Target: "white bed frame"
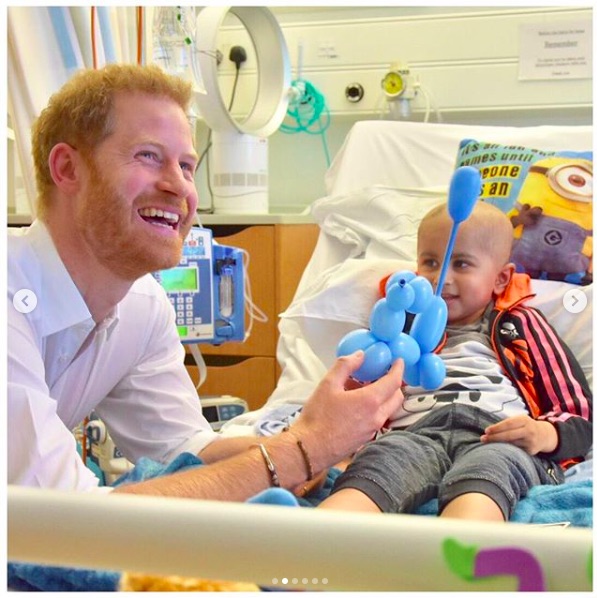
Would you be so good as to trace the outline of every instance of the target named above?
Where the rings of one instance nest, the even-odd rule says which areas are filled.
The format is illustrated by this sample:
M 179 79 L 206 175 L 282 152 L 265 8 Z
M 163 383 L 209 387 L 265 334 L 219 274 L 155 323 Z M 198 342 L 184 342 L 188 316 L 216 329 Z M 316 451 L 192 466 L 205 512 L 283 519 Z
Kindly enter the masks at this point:
M 365 591 L 514 591 L 591 591 L 592 530 L 491 523 L 469 523 L 412 515 L 368 515 L 299 508 L 125 495 L 102 495 L 8 487 L 8 559 L 42 564 L 253 582 L 267 587 Z M 448 562 L 463 565 L 467 551 L 472 551 L 475 574 L 465 579 Z M 447 553 L 460 555 L 448 559 Z

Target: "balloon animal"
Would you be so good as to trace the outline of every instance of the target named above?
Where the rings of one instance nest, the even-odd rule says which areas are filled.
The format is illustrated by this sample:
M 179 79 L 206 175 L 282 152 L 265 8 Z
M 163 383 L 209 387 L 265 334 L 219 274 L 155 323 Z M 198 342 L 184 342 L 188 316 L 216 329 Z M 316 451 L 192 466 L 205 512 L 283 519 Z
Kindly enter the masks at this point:
M 390 276 L 385 285 L 386 296 L 374 304 L 369 321 L 369 329 L 357 329 L 343 336 L 336 350 L 338 356 L 347 355 L 361 349 L 366 354 L 363 364 L 352 376 L 360 382 L 369 382 L 377 379 L 388 371 L 394 361 L 402 357 L 405 365 L 404 381 L 411 386 L 421 386 L 427 390 L 437 389 L 444 380 L 446 372 L 442 359 L 433 352 L 443 337 L 447 321 L 447 306 L 441 294 L 451 257 L 459 225 L 469 217 L 481 190 L 481 178 L 478 169 L 465 165 L 456 170 L 451 180 L 448 198 L 448 212 L 453 223 L 435 292 L 428 280 L 410 271 L 399 271 Z M 403 333 L 407 311 L 415 316 L 409 333 Z

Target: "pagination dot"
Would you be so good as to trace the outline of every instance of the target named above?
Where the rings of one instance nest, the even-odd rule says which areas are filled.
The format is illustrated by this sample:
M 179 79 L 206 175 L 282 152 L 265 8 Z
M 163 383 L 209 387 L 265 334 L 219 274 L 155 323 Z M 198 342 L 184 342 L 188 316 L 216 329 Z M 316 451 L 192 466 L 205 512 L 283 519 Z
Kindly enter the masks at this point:
M 290 584 L 295 585 L 299 584 L 299 579 L 295 578 L 290 579 L 285 577 L 279 580 L 276 578 L 272 578 L 272 584 L 278 584 L 279 582 L 284 585 Z M 323 577 L 320 581 L 319 578 L 312 578 L 311 582 L 314 586 L 320 583 L 324 585 L 328 584 L 328 579 Z M 309 583 L 309 578 L 301 578 L 300 582 L 305 585 Z

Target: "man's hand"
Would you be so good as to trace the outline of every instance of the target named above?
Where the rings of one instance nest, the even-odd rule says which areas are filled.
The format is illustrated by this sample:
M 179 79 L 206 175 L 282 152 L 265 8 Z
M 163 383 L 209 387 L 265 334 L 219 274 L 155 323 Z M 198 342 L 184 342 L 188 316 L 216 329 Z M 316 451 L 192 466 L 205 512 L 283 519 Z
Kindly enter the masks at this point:
M 348 378 L 362 365 L 364 354 L 361 350 L 351 355 L 340 357 L 322 380 L 302 410 L 301 414 L 291 427 L 297 437 L 301 438 L 311 457 L 314 470 L 318 472 L 340 461 L 354 452 L 373 437 L 385 423 L 390 415 L 399 408 L 403 400 L 401 389 L 403 366 L 402 360 L 398 360 L 386 375 L 374 382 L 358 388 L 346 390 Z
M 527 415 L 521 415 L 508 418 L 485 429 L 485 434 L 481 436 L 481 441 L 486 443 L 493 442 L 507 442 L 523 448 L 531 456 L 541 452 L 549 453 L 556 450 L 558 443 L 558 434 L 554 425 L 547 421 L 534 419 Z

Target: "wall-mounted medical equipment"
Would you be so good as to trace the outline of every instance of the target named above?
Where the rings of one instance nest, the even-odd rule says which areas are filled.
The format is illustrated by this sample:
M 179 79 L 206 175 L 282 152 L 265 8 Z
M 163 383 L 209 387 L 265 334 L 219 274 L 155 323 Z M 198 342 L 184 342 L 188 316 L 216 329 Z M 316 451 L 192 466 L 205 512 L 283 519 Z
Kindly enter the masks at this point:
M 211 230 L 200 227 L 193 227 L 184 241 L 181 261 L 176 267 L 153 273 L 156 280 L 163 286 L 176 312 L 176 323 L 182 343 L 207 343 L 218 344 L 230 341 L 243 341 L 245 337 L 244 318 L 245 301 L 244 294 L 244 267 L 242 251 L 236 248 L 217 244 L 213 240 Z
M 330 112 L 325 97 L 313 84 L 302 77 L 302 65 L 303 47 L 301 42 L 298 48 L 297 77 L 293 80 L 289 96 L 290 97 L 285 120 L 280 126 L 280 132 L 292 134 L 303 132 L 312 135 L 319 135 L 322 141 L 327 167 L 331 166 L 331 159 L 326 137 L 326 132 L 331 123 Z
M 214 211 L 220 213 L 267 213 L 269 201 L 268 194 L 268 137 L 278 129 L 286 113 L 290 83 L 290 65 L 285 39 L 277 21 L 269 9 L 262 7 L 225 7 L 207 6 L 200 10 L 196 20 L 196 32 L 197 58 L 203 78 L 206 94 L 197 94 L 196 99 L 201 115 L 212 132 L 211 148 L 210 185 L 213 196 Z M 218 67 L 216 59 L 218 32 L 228 12 L 237 16 L 247 30 L 255 49 L 257 66 L 257 96 L 248 116 L 241 123 L 233 119 L 222 97 L 218 79 Z
M 420 82 L 418 76 L 413 75 L 410 68 L 406 63 L 395 62 L 390 65 L 389 71 L 385 73 L 381 81 L 382 94 L 385 102 L 389 117 L 393 120 L 410 120 L 412 116 L 412 103 L 420 94 L 423 98 L 425 103 L 425 113 L 422 122 L 428 122 L 432 108 L 435 110 L 437 122 L 442 122 L 441 111 L 435 106 L 431 94 Z
M 388 71 L 382 79 L 381 84 L 390 112 L 394 118 L 407 119 L 411 117 L 411 107 L 410 102 L 417 96 L 417 91 L 414 79 L 408 66 L 402 63 L 393 63 Z
M 348 101 L 352 103 L 356 103 L 361 101 L 364 97 L 365 91 L 362 85 L 358 82 L 354 82 L 347 85 L 345 89 L 345 96 Z

